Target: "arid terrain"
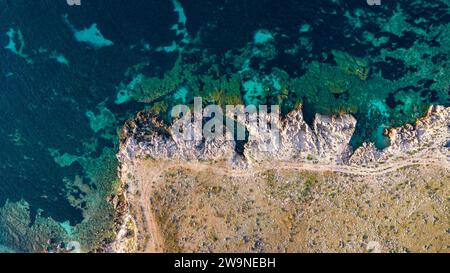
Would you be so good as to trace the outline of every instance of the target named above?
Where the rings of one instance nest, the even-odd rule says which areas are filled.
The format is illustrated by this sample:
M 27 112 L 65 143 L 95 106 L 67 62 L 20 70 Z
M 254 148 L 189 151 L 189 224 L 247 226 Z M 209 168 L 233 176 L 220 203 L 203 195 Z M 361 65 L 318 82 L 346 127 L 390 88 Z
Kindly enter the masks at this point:
M 380 151 L 369 143 L 349 153 L 348 141 L 351 137 L 354 120 L 349 116 L 333 117 L 317 116 L 313 130 L 302 121 L 301 111 L 293 112 L 279 125 L 282 130 L 281 148 L 278 153 L 267 156 L 262 152 L 257 139 L 247 143 L 243 155 L 235 154 L 232 143 L 216 140 L 203 146 L 180 140 L 149 114 L 142 114 L 125 126 L 119 159 L 122 163 L 119 169 L 124 197 L 122 224 L 111 250 L 119 252 L 139 251 L 152 252 L 450 252 L 450 197 L 449 108 L 432 107 L 424 118 L 417 120 L 416 124 L 392 129 L 386 132 L 392 145 Z M 304 150 L 309 154 L 305 157 L 299 156 L 288 158 L 292 154 L 305 155 Z
M 322 171 L 321 166 L 314 170 L 314 165 L 296 168 L 259 168 L 252 171 L 239 172 L 226 168 L 227 164 L 218 162 L 187 164 L 143 160 L 137 166 L 133 176 L 128 181 L 128 190 L 133 192 L 130 202 L 134 203 L 136 227 L 137 250 L 143 251 L 196 252 L 254 252 L 258 251 L 267 252 L 402 252 L 413 251 L 448 252 L 450 243 L 448 232 L 449 222 L 450 170 L 436 164 L 403 166 L 390 172 L 377 174 L 328 171 Z

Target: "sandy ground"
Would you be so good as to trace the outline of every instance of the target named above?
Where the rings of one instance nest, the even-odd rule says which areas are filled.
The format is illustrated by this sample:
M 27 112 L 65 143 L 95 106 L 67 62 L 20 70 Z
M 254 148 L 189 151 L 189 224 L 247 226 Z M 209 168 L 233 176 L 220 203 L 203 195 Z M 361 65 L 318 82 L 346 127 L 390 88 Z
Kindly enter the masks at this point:
M 147 252 L 320 252 L 449 252 L 450 241 L 448 233 L 450 229 L 449 211 L 450 181 L 450 165 L 444 157 L 407 159 L 385 164 L 376 168 L 336 165 L 304 164 L 284 162 L 272 162 L 254 166 L 250 169 L 232 169 L 227 162 L 185 162 L 140 160 L 121 177 L 126 177 L 127 196 L 137 229 L 137 250 Z

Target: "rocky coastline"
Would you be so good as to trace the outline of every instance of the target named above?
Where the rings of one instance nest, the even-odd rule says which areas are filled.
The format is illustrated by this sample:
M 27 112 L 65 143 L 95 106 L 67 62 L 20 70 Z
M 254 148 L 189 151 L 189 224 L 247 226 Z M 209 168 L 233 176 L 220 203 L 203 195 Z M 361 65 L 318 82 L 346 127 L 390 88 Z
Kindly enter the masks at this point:
M 228 140 L 224 137 L 197 141 L 186 141 L 170 133 L 170 128 L 163 123 L 158 117 L 150 112 L 140 112 L 135 119 L 127 122 L 122 131 L 120 150 L 117 156 L 122 167 L 137 158 L 169 159 L 178 160 L 212 160 L 220 158 L 225 158 L 233 161 L 240 160 L 244 162 L 246 166 L 266 160 L 274 160 L 296 162 L 309 162 L 332 163 L 348 165 L 367 165 L 371 166 L 420 152 L 425 153 L 440 153 L 449 159 L 450 125 L 450 107 L 436 106 L 431 106 L 424 117 L 417 119 L 415 124 L 407 124 L 401 127 L 392 128 L 385 130 L 385 135 L 389 137 L 390 144 L 386 149 L 378 150 L 373 143 L 365 143 L 354 151 L 350 145 L 350 140 L 354 132 L 357 120 L 351 115 L 347 114 L 329 116 L 317 114 L 312 128 L 304 120 L 301 107 L 291 112 L 277 124 L 280 133 L 279 148 L 268 151 L 263 148 L 268 139 L 258 138 L 257 129 L 249 127 L 246 129 L 255 137 L 245 144 L 243 154 L 235 151 L 236 143 L 232 140 Z M 195 133 L 202 131 L 195 128 L 191 130 Z
M 268 163 L 273 164 L 288 162 L 292 164 L 327 164 L 339 166 L 374 168 L 382 168 L 406 160 L 411 164 L 425 162 L 428 158 L 438 160 L 446 170 L 450 168 L 450 107 L 431 106 L 424 117 L 417 119 L 415 123 L 385 130 L 385 134 L 389 139 L 390 145 L 384 149 L 377 149 L 373 143 L 365 143 L 354 151 L 349 144 L 357 121 L 353 116 L 346 114 L 331 116 L 316 114 L 312 127 L 305 122 L 301 107 L 294 110 L 276 124 L 280 136 L 278 150 L 268 151 L 262 148 L 271 139 L 254 137 L 246 143 L 242 152 L 237 152 L 235 142 L 224 137 L 199 141 L 187 141 L 177 138 L 158 116 L 146 111 L 140 112 L 135 119 L 128 121 L 122 129 L 120 149 L 117 155 L 119 162 L 118 174 L 122 181 L 123 198 L 121 198 L 120 211 L 117 222 L 117 238 L 108 250 L 114 252 L 126 252 L 135 251 L 139 233 L 133 212 L 137 208 L 130 208 L 131 204 L 127 201 L 132 193 L 127 183 L 128 177 L 139 160 L 168 160 L 180 162 L 204 161 L 225 162 L 237 170 L 250 170 L 255 166 Z M 248 133 L 256 132 L 255 128 L 247 127 Z

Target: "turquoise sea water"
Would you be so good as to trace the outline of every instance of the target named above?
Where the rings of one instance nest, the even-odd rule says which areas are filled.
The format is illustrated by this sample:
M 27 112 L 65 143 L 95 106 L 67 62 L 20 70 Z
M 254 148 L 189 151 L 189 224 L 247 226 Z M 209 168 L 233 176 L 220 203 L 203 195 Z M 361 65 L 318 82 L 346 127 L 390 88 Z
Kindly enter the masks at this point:
M 388 145 L 382 133 L 384 128 L 414 121 L 431 104 L 450 105 L 450 21 L 449 2 L 445 0 L 421 1 L 382 1 L 382 6 L 370 6 L 364 1 L 231 1 L 81 0 L 81 6 L 68 6 L 65 0 L 16 1 L 0 0 L 0 247 L 0 251 L 52 251 L 59 242 L 81 241 L 83 249 L 90 250 L 98 240 L 109 236 L 113 211 L 106 200 L 115 185 L 117 131 L 125 120 L 144 108 L 158 109 L 165 116 L 170 106 L 177 103 L 191 103 L 193 95 L 211 96 L 211 102 L 240 101 L 244 103 L 281 104 L 285 113 L 301 102 L 307 119 L 311 121 L 315 113 L 351 112 L 358 118 L 358 128 L 352 143 L 356 147 L 364 141 L 374 141 L 380 148 Z M 363 67 L 368 70 L 367 78 L 362 71 Z

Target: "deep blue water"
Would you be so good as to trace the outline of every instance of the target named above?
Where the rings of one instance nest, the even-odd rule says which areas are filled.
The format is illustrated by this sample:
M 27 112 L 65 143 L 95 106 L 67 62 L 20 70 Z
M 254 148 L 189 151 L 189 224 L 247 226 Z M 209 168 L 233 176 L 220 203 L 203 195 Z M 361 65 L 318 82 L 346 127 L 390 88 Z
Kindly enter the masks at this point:
M 104 148 L 118 145 L 113 138 L 124 121 L 147 105 L 131 101 L 120 105 L 115 103 L 119 83 L 130 76 L 124 76 L 127 68 L 144 60 L 150 61 L 144 70 L 147 74 L 160 75 L 174 64 L 176 54 L 143 49 L 147 44 L 154 48 L 170 45 L 174 41 L 180 42 L 182 37 L 170 29 L 179 19 L 171 0 L 81 0 L 81 6 L 69 6 L 65 0 L 0 0 L 0 208 L 7 201 L 25 200 L 30 204 L 32 219 L 38 210 L 59 222 L 70 221 L 72 226 L 82 221 L 81 211 L 71 206 L 67 199 L 63 179 L 80 175 L 89 183 L 82 166 L 77 162 L 63 167 L 57 164 L 50 150 L 88 158 L 98 157 Z M 404 32 L 400 37 L 386 32 L 365 17 L 361 17 L 363 28 L 352 29 L 343 11 L 368 10 L 366 1 L 342 0 L 339 8 L 330 0 L 310 1 L 270 1 L 266 0 L 220 1 L 180 1 L 187 16 L 186 28 L 192 37 L 196 36 L 202 41 L 197 45 L 209 53 L 222 56 L 228 51 L 234 53 L 251 41 L 256 30 L 267 29 L 277 32 L 276 47 L 278 51 L 277 57 L 268 61 L 255 58 L 249 66 L 264 73 L 269 73 L 273 67 L 279 67 L 297 78 L 306 72 L 302 63 L 309 63 L 314 60 L 334 64 L 334 59 L 322 55 L 333 50 L 340 50 L 359 57 L 378 55 L 382 49 L 409 48 L 414 41 L 422 39 L 432 47 L 447 46 L 411 32 Z M 398 1 L 409 12 L 408 23 L 424 29 L 450 23 L 449 8 L 437 0 L 429 1 L 437 4 L 432 8 L 425 9 L 406 1 Z M 374 70 L 395 81 L 414 68 L 403 66 L 402 61 L 393 59 L 374 64 Z M 76 40 L 74 30 L 89 29 L 95 23 L 104 38 L 114 44 L 100 48 Z M 419 86 L 414 92 L 422 92 L 424 105 L 432 103 L 450 104 L 450 94 L 428 89 L 426 78 L 422 84 L 411 83 L 412 87 Z M 115 120 L 96 132 L 91 127 L 87 112 L 97 113 L 106 107 L 114 114 Z M 301 47 L 295 56 L 284 53 L 298 41 L 299 27 L 307 23 L 313 30 L 301 35 L 314 42 L 310 53 Z M 358 141 L 369 140 L 376 124 L 365 112 L 358 113 Z M 365 30 L 390 38 L 391 43 L 378 47 L 360 43 Z M 383 8 L 370 10 L 378 16 L 391 17 L 394 13 L 397 1 L 383 1 Z M 316 105 L 305 97 L 305 116 L 312 118 L 316 111 Z M 402 103 L 391 94 L 385 98 L 387 105 L 393 109 Z M 22 51 L 13 53 L 9 47 L 11 29 L 16 49 L 20 49 L 20 36 L 24 42 Z M 236 72 L 230 64 L 218 62 L 219 73 Z M 193 54 L 186 62 L 199 63 L 202 58 Z M 434 56 L 438 67 L 440 61 L 445 62 L 449 56 Z M 413 19 L 421 16 L 429 19 L 424 23 Z M 349 99 L 344 96 L 335 100 L 340 102 Z M 58 63 L 56 56 L 64 56 Z
M 117 85 L 123 78 L 126 68 L 137 62 L 144 56 L 139 50 L 131 50 L 129 45 L 138 44 L 144 38 L 153 45 L 169 44 L 176 36 L 168 29 L 177 19 L 171 3 L 167 1 L 136 1 L 131 5 L 124 1 L 83 1 L 81 6 L 71 7 L 64 1 L 47 0 L 41 1 L 16 0 L 10 1 L 1 0 L 0 5 L 0 93 L 0 169 L 0 207 L 8 200 L 13 201 L 24 199 L 30 203 L 33 214 L 38 208 L 43 210 L 44 215 L 48 215 L 61 222 L 69 219 L 72 225 L 81 221 L 80 211 L 70 206 L 65 197 L 62 179 L 84 173 L 81 167 L 77 162 L 68 167 L 61 167 L 55 163 L 48 150 L 50 148 L 78 156 L 97 156 L 105 146 L 114 146 L 113 142 L 95 133 L 90 127 L 86 112 L 95 110 L 101 102 L 116 115 L 116 124 L 117 128 L 128 117 L 127 113 L 133 113 L 144 106 L 131 104 L 119 106 L 114 103 Z M 70 22 L 79 30 L 96 23 L 102 34 L 110 40 L 114 42 L 114 46 L 96 49 L 85 43 L 80 43 L 74 39 L 74 34 L 62 18 L 66 13 Z M 5 48 L 9 41 L 7 33 L 10 28 L 21 31 L 25 41 L 24 52 L 33 63 L 28 63 L 25 59 Z M 69 62 L 68 66 L 48 57 L 54 51 L 63 54 Z M 98 141 L 94 151 L 87 152 L 82 144 Z M 115 128 L 108 128 L 109 133 L 115 134 Z

